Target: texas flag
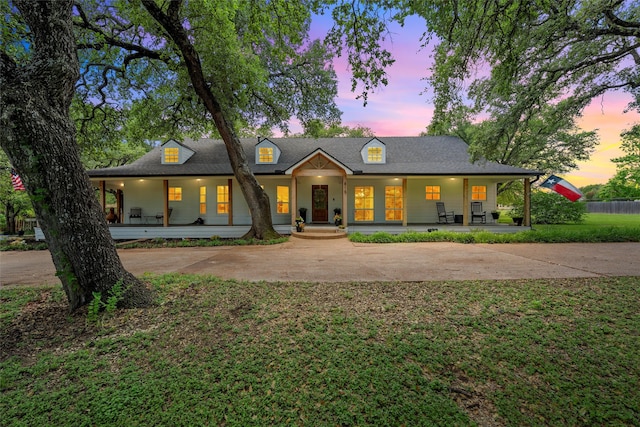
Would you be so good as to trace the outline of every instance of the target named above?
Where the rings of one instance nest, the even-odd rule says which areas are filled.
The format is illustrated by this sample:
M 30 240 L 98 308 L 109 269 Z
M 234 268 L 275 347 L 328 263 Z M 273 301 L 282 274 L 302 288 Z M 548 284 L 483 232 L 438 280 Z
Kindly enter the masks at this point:
M 561 178 L 554 175 L 550 175 L 540 186 L 548 188 L 556 192 L 570 200 L 574 202 L 582 197 L 582 193 L 575 187 L 571 184 L 565 180 Z

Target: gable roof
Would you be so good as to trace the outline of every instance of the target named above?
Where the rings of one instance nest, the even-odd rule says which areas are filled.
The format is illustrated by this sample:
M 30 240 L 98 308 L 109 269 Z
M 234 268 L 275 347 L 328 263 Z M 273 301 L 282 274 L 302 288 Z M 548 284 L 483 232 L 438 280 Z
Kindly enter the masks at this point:
M 292 174 L 294 170 L 300 167 L 303 167 L 305 163 L 313 159 L 318 157 L 319 155 L 327 161 L 331 163 L 339 169 L 343 170 L 347 175 L 353 174 L 355 172 L 347 167 L 338 159 L 330 155 L 320 148 L 317 148 L 316 150 L 308 154 L 304 158 L 293 164 L 283 172 L 286 174 Z
M 314 153 L 320 150 L 353 172 L 365 175 L 507 175 L 528 176 L 539 175 L 541 172 L 485 161 L 471 162 L 466 143 L 456 136 L 423 136 L 419 137 L 375 137 L 386 145 L 386 164 L 368 164 L 363 161 L 361 154 L 362 147 L 374 138 L 267 138 L 280 148 L 281 154 L 277 164 L 256 164 L 255 154 L 256 138 L 240 139 L 250 166 L 255 175 L 268 175 L 281 174 Z M 204 139 L 197 140 L 185 139 L 181 144 L 196 153 L 182 165 L 161 165 L 161 148 L 157 147 L 131 164 L 112 168 L 96 169 L 87 172 L 91 178 L 187 176 L 201 176 L 234 175 L 222 140 Z
M 171 139 L 161 144 L 160 148 L 163 149 L 171 148 L 175 148 L 179 149 L 179 152 L 176 161 L 168 162 L 164 156 L 161 156 L 161 163 L 165 165 L 169 164 L 174 165 L 178 164 L 182 164 L 189 160 L 189 158 L 194 154 L 194 151 L 184 145 L 173 139 Z

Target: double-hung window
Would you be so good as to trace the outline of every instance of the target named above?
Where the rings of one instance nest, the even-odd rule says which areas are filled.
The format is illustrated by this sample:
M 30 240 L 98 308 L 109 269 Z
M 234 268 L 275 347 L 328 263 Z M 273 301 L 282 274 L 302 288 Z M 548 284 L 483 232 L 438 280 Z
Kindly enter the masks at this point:
M 277 186 L 277 214 L 284 214 L 289 213 L 289 186 Z
M 205 186 L 201 186 L 199 190 L 199 212 L 201 215 L 205 215 L 207 210 L 206 205 L 206 188 Z
M 229 214 L 229 185 L 218 185 L 217 188 L 217 214 Z
M 355 221 L 374 221 L 374 186 L 359 186 L 355 188 L 355 196 L 354 201 L 355 205 L 354 218 Z
M 385 186 L 385 221 L 398 221 L 403 219 L 403 190 L 402 186 Z

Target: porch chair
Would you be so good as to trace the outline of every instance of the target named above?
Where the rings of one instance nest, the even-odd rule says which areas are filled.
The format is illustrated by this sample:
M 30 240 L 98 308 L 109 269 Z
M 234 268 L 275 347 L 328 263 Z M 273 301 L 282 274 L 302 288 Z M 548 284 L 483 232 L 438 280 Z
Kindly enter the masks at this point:
M 155 216 L 157 223 L 162 223 L 163 221 L 164 216 L 164 212 L 157 212 Z M 173 208 L 171 206 L 168 210 L 168 218 L 170 219 L 172 212 Z
M 455 221 L 454 215 L 454 211 L 446 211 L 445 206 L 443 202 L 436 202 L 436 204 L 438 215 L 438 223 L 444 223 L 448 224 L 449 222 L 454 223 Z
M 132 223 L 131 219 L 138 219 L 142 224 L 142 209 L 138 207 L 132 207 L 129 213 L 129 217 L 130 223 Z
M 486 211 L 483 211 L 482 204 L 482 202 L 472 202 L 471 205 L 471 223 L 474 223 L 475 218 L 479 218 L 483 224 L 486 223 Z

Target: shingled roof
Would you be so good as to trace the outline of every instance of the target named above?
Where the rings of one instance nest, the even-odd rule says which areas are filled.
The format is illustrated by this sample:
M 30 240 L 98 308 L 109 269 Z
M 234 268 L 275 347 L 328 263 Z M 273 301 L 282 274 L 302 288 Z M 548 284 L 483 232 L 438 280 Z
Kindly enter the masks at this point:
M 241 139 L 250 166 L 255 175 L 268 175 L 279 174 L 293 166 L 309 155 L 320 150 L 339 161 L 350 170 L 365 175 L 483 175 L 528 176 L 537 175 L 541 172 L 485 161 L 471 162 L 466 143 L 459 138 L 450 136 L 427 136 L 423 137 L 377 137 L 386 147 L 386 164 L 367 164 L 362 160 L 361 149 L 374 138 L 267 138 L 281 149 L 281 154 L 277 164 L 255 164 L 255 147 L 258 142 L 257 138 Z M 162 148 L 158 146 L 133 163 L 118 167 L 91 170 L 87 173 L 93 178 L 153 177 L 174 176 L 221 176 L 233 174 L 223 141 L 211 139 L 192 140 L 186 139 L 180 143 L 196 153 L 183 164 L 161 165 Z

